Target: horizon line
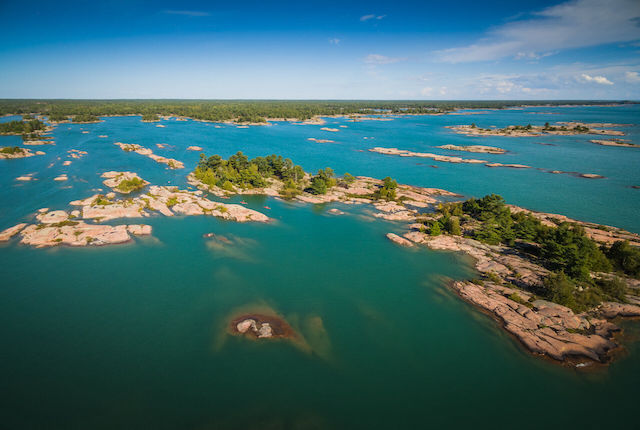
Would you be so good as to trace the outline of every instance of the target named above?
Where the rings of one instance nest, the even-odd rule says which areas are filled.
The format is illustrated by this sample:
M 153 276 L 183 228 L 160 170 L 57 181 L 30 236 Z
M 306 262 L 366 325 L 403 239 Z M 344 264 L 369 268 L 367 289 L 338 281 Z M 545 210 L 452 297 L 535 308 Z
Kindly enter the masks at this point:
M 156 101 L 162 100 L 179 101 L 289 101 L 312 102 L 353 101 L 376 102 L 538 102 L 615 102 L 640 103 L 640 99 L 568 99 L 564 98 L 552 99 L 321 99 L 309 98 L 301 99 L 289 98 L 285 99 L 271 98 L 166 98 L 58 98 L 54 97 L 50 98 L 19 98 L 0 98 L 0 101 L 15 101 L 30 100 L 53 101 L 65 100 L 74 101 Z

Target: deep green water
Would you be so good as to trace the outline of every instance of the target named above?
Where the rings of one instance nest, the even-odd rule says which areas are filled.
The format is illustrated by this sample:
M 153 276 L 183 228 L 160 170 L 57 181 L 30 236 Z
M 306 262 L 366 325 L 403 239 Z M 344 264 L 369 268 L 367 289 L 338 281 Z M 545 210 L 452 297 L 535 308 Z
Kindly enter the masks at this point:
M 630 341 L 624 355 L 607 369 L 582 373 L 530 356 L 492 321 L 447 291 L 444 278 L 460 279 L 472 275 L 464 259 L 454 254 L 398 248 L 383 236 L 389 231 L 402 232 L 404 225 L 373 219 L 369 208 L 338 205 L 312 206 L 252 196 L 247 205 L 266 212 L 277 221 L 267 225 L 237 224 L 206 217 L 145 218 L 154 228 L 153 236 L 120 246 L 80 249 L 62 248 L 38 250 L 11 243 L 0 246 L 0 395 L 1 429 L 39 429 L 394 428 L 474 427 L 479 428 L 593 428 L 632 424 L 636 418 L 637 388 L 640 383 L 640 343 Z M 451 134 L 443 125 L 471 123 L 486 126 L 573 120 L 635 124 L 623 129 L 640 144 L 639 107 L 585 108 L 542 108 L 467 116 L 412 117 L 386 122 L 353 123 L 331 119 L 326 126 L 348 125 L 338 133 L 319 131 L 321 126 L 279 125 L 246 129 L 191 122 L 164 121 L 165 129 L 141 123 L 138 118 L 111 118 L 100 124 L 59 126 L 54 133 L 57 145 L 41 147 L 48 155 L 4 162 L 0 166 L 0 225 L 2 229 L 26 219 L 39 207 L 66 208 L 68 201 L 88 196 L 102 186 L 99 175 L 106 170 L 132 170 L 153 183 L 185 186 L 184 176 L 197 162 L 198 154 L 184 150 L 189 144 L 226 156 L 240 149 L 251 156 L 279 153 L 290 157 L 309 171 L 331 165 L 336 171 L 380 177 L 390 175 L 404 183 L 440 187 L 474 196 L 496 191 L 515 204 L 640 231 L 638 190 L 629 185 L 640 185 L 640 149 L 596 146 L 585 136 L 529 138 L 472 138 Z M 458 154 L 468 157 L 604 175 L 608 179 L 590 180 L 563 175 L 385 156 L 360 150 L 380 146 L 452 154 L 431 147 L 447 143 L 496 145 L 511 151 L 506 155 Z M 257 343 L 225 334 L 226 317 L 235 310 L 249 306 L 267 307 L 285 316 L 310 344 L 306 350 L 286 342 Z M 170 172 L 146 157 L 121 151 L 114 142 L 140 143 L 159 153 L 185 162 L 188 168 Z M 208 232 L 225 235 L 237 244 L 226 248 L 211 247 L 201 235 Z M 87 150 L 90 154 L 65 168 L 61 163 L 69 149 Z M 640 336 L 640 323 L 626 323 L 628 338 Z M 37 182 L 17 183 L 13 178 L 34 171 Z M 334 139 L 336 144 L 308 143 L 307 137 Z M 51 181 L 63 171 L 71 177 L 65 184 Z M 0 146 L 19 143 L 16 137 L 0 137 Z M 348 213 L 337 217 L 326 212 L 332 206 Z M 163 151 L 155 143 L 174 145 Z

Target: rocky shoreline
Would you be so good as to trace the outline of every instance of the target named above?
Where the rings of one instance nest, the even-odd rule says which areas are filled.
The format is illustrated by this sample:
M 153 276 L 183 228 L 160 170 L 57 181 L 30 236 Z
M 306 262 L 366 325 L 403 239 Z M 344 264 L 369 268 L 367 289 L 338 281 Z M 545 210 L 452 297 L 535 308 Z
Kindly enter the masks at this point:
M 412 224 L 409 231 L 402 235 L 390 234 L 386 236 L 393 242 L 406 247 L 422 245 L 434 250 L 460 252 L 472 257 L 475 269 L 483 276 L 482 280 L 450 282 L 449 287 L 463 299 L 500 322 L 503 328 L 512 335 L 533 354 L 544 356 L 565 364 L 583 367 L 592 363 L 605 364 L 611 361 L 614 352 L 621 347 L 614 337 L 620 330 L 613 320 L 619 317 L 640 317 L 640 280 L 622 277 L 628 288 L 627 303 L 604 302 L 595 308 L 577 314 L 567 307 L 537 298 L 531 292 L 541 285 L 544 279 L 550 272 L 534 260 L 512 248 L 488 245 L 473 239 L 460 236 L 446 235 L 432 236 L 425 232 L 423 224 Z M 555 226 L 557 222 L 573 222 L 584 228 L 587 236 L 600 244 L 609 244 L 619 240 L 627 240 L 634 245 L 640 245 L 640 236 L 609 226 L 606 231 L 596 228 L 595 224 L 572 220 L 560 215 L 540 213 L 509 205 L 513 212 L 521 211 L 533 215 L 544 223 Z

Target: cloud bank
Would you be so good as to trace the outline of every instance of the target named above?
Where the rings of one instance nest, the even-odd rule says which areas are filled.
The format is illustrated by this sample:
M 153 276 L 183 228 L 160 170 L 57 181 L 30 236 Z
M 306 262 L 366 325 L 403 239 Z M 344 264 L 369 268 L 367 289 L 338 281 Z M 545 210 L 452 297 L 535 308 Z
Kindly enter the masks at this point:
M 587 47 L 617 42 L 628 42 L 640 39 L 640 0 L 575 0 L 553 6 L 534 13 L 531 18 L 507 23 L 490 30 L 484 38 L 473 44 L 467 46 L 435 51 L 440 61 L 453 63 L 483 61 L 492 61 L 507 57 L 523 59 L 536 59 L 559 50 Z

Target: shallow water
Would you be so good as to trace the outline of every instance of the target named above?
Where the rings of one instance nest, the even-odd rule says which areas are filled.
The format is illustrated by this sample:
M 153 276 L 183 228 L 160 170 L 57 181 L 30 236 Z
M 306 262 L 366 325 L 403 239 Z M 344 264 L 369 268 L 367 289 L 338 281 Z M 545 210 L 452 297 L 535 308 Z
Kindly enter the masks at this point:
M 640 378 L 640 346 L 632 341 L 624 355 L 606 370 L 580 373 L 531 356 L 490 320 L 450 293 L 444 285 L 445 278 L 462 279 L 473 274 L 462 257 L 447 253 L 399 248 L 383 237 L 389 231 L 402 232 L 404 225 L 373 219 L 369 208 L 340 205 L 311 206 L 255 196 L 243 200 L 277 220 L 269 225 L 237 224 L 206 217 L 149 218 L 154 234 L 126 245 L 88 249 L 31 249 L 12 243 L 1 245 L 0 288 L 0 371 L 3 426 L 10 428 L 181 428 L 415 428 L 447 426 L 550 428 L 628 424 L 635 418 L 635 394 Z M 443 125 L 475 123 L 481 126 L 553 122 L 567 120 L 636 124 L 623 130 L 639 144 L 638 107 L 626 107 L 540 108 L 464 116 L 409 117 L 387 122 L 351 122 L 329 119 L 327 126 L 348 125 L 336 133 L 321 131 L 319 126 L 284 124 L 246 129 L 195 122 L 163 121 L 165 128 L 143 123 L 137 117 L 111 118 L 100 124 L 60 125 L 53 134 L 57 145 L 37 147 L 47 155 L 1 163 L 0 229 L 28 219 L 38 207 L 65 208 L 69 201 L 91 195 L 102 186 L 99 175 L 106 170 L 132 170 L 153 183 L 186 186 L 185 176 L 197 163 L 198 153 L 184 150 L 192 144 L 226 157 L 240 149 L 251 157 L 275 152 L 289 157 L 309 171 L 331 165 L 336 171 L 379 177 L 390 175 L 403 183 L 440 187 L 472 196 L 496 191 L 513 203 L 640 231 L 638 192 L 629 185 L 640 185 L 640 149 L 596 146 L 585 136 L 529 138 L 472 138 L 453 134 Z M 272 310 L 285 317 L 302 336 L 303 342 L 259 343 L 226 335 L 227 316 L 248 306 Z M 591 180 L 533 170 L 492 169 L 479 165 L 459 165 L 361 152 L 377 145 L 605 175 L 607 179 Z M 169 170 L 145 157 L 119 150 L 114 141 L 142 144 L 160 154 L 185 162 L 185 170 Z M 457 153 L 431 148 L 446 143 L 495 145 L 511 151 L 504 155 Z M 85 150 L 90 154 L 66 167 L 61 164 L 69 149 Z M 219 246 L 201 236 L 209 231 L 230 238 L 232 245 Z M 13 178 L 33 171 L 36 181 L 18 184 Z M 18 137 L 0 137 L 0 146 L 19 143 Z M 628 323 L 629 338 L 639 335 L 638 323 Z M 51 179 L 65 171 L 71 180 L 57 184 Z M 308 142 L 309 137 L 336 140 L 335 144 Z M 348 213 L 342 217 L 326 213 L 333 206 Z M 166 143 L 174 147 L 158 150 L 155 143 Z

